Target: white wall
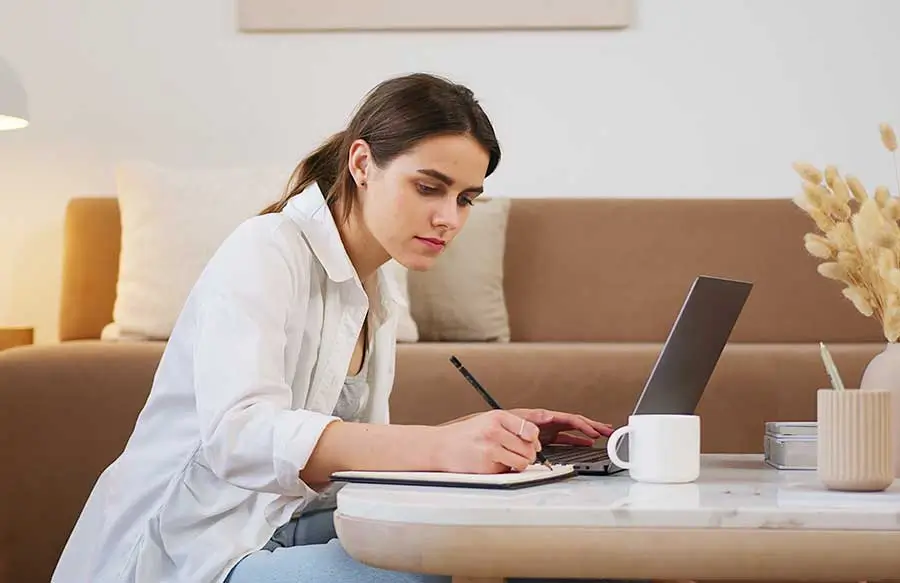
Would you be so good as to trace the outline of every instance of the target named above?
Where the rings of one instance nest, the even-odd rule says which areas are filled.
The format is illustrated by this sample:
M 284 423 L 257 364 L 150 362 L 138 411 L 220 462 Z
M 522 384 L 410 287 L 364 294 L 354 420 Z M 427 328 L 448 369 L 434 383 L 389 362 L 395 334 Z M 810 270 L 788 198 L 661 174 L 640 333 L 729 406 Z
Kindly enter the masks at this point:
M 789 164 L 796 159 L 834 163 L 861 176 L 867 184 L 893 183 L 893 170 L 878 141 L 877 123 L 884 120 L 900 125 L 900 1 L 638 0 L 635 27 L 619 32 L 249 35 L 236 33 L 231 0 L 68 0 L 0 0 L 0 52 L 20 73 L 29 93 L 33 122 L 30 129 L 0 134 L 0 325 L 35 325 L 39 342 L 55 341 L 64 204 L 73 195 L 114 193 L 113 165 L 123 158 L 145 158 L 177 165 L 213 165 L 282 160 L 288 165 L 341 124 L 364 92 L 386 76 L 417 70 L 435 71 L 471 85 L 492 117 L 504 147 L 504 160 L 488 188 L 498 196 L 779 197 L 794 195 L 797 185 Z

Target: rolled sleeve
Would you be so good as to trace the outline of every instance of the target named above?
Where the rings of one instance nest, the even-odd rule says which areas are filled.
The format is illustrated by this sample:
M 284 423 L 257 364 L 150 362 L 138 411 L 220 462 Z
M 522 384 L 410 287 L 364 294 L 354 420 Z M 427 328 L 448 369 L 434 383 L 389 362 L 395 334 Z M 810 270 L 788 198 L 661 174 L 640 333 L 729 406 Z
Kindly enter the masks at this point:
M 305 320 L 310 274 L 297 267 L 302 261 L 291 261 L 290 248 L 279 230 L 263 221 L 242 225 L 225 243 L 211 261 L 197 290 L 196 339 L 193 349 L 193 370 L 196 405 L 200 422 L 201 448 L 209 467 L 219 478 L 246 489 L 296 496 L 307 494 L 309 490 L 299 476 L 325 427 L 338 418 L 313 411 L 292 409 L 293 393 L 285 375 L 286 327 L 288 320 Z
M 301 495 L 306 491 L 306 487 L 298 478 L 299 473 L 305 466 L 322 433 L 331 422 L 339 419 L 336 417 L 319 414 L 310 415 L 305 411 L 298 411 L 305 419 L 293 419 L 288 422 L 277 425 L 275 429 L 274 450 L 274 468 L 278 482 L 285 488 L 285 492 L 295 495 Z

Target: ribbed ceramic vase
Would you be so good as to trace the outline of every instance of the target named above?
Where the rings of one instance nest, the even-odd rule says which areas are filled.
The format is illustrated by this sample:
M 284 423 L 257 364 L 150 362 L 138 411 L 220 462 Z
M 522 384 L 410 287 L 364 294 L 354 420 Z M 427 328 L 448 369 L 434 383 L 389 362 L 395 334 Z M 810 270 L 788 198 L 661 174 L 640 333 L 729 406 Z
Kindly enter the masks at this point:
M 891 391 L 834 390 L 830 389 L 819 389 L 817 396 L 817 415 L 818 427 L 817 450 L 818 478 L 828 489 L 852 491 L 882 491 L 894 481 L 892 446 Z
M 887 391 L 892 393 L 892 427 L 893 469 L 895 478 L 900 478 L 900 343 L 887 343 L 883 351 L 872 359 L 865 369 L 860 382 L 860 391 Z

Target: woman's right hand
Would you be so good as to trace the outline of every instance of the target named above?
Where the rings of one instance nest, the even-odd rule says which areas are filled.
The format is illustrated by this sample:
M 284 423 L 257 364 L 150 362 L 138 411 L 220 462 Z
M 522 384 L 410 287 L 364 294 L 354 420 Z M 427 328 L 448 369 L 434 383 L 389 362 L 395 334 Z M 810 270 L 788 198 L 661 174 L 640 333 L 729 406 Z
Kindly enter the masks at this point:
M 539 429 L 535 424 L 505 410 L 491 410 L 448 425 L 435 428 L 438 435 L 435 459 L 439 471 L 469 473 L 492 474 L 523 470 L 527 466 L 535 462 L 536 452 L 540 450 Z

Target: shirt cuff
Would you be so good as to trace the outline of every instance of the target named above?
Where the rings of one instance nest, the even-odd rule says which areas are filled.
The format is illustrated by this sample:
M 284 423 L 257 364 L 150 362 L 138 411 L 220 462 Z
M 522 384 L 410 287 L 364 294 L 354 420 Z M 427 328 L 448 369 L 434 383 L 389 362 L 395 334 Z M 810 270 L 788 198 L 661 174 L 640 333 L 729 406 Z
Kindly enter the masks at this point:
M 309 489 L 300 479 L 300 471 L 305 467 L 325 428 L 334 421 L 340 421 L 339 417 L 301 410 L 287 412 L 285 418 L 280 419 L 274 435 L 274 468 L 277 480 L 288 495 L 301 496 L 307 494 Z

